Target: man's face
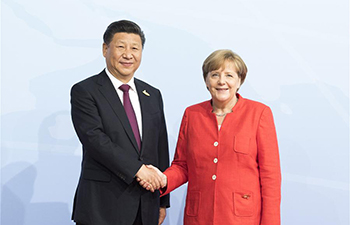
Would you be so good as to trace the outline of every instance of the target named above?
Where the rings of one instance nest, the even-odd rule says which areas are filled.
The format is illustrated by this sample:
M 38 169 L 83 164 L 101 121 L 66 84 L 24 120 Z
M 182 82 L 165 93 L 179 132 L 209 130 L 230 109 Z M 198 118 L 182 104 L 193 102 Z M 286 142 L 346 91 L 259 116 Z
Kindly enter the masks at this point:
M 103 43 L 103 54 L 106 60 L 107 67 L 110 73 L 115 77 L 126 84 L 133 76 L 136 71 L 140 65 L 142 56 L 142 44 L 140 36 L 136 34 L 130 33 L 123 33 L 116 33 L 113 38 L 109 45 Z

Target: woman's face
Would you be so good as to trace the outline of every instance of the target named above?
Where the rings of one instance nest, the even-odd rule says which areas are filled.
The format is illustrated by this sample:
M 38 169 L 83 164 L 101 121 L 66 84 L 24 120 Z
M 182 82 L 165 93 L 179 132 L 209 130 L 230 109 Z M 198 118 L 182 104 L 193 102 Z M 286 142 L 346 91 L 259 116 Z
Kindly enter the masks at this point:
M 234 63 L 230 61 L 226 60 L 222 66 L 222 67 L 217 70 L 212 71 L 208 73 L 206 80 L 206 84 L 209 91 L 212 97 L 213 101 L 224 103 L 228 103 L 234 99 L 236 99 L 236 93 L 239 87 L 240 87 L 241 81 L 236 71 L 236 68 Z

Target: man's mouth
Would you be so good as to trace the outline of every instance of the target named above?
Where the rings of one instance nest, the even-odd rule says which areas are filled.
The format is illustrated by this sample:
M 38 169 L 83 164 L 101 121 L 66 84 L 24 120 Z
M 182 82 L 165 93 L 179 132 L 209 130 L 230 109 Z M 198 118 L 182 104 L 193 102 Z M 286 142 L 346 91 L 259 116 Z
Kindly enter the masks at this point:
M 119 63 L 126 67 L 129 67 L 133 65 L 133 63 L 131 62 L 121 62 Z

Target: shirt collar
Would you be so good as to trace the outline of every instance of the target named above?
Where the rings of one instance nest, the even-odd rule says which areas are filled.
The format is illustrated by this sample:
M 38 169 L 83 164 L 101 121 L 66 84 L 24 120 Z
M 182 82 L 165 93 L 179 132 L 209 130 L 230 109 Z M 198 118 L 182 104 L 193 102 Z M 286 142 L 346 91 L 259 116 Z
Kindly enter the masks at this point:
M 105 71 L 106 73 L 110 79 L 113 85 L 116 89 L 119 89 L 120 86 L 124 84 L 124 83 L 119 80 L 110 73 L 107 67 L 106 66 Z M 132 77 L 128 83 L 125 84 L 128 84 L 130 86 L 130 90 L 134 91 L 135 92 L 136 92 L 136 88 L 134 80 L 134 77 Z

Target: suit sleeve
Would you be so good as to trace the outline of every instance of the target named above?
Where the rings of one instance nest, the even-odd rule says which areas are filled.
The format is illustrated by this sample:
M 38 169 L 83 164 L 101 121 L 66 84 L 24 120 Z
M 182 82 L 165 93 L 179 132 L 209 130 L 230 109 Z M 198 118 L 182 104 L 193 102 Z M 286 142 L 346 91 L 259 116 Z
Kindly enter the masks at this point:
M 280 212 L 281 190 L 281 175 L 279 155 L 277 137 L 271 109 L 267 106 L 263 111 L 260 118 L 257 134 L 258 158 L 260 177 L 261 188 L 262 204 L 261 220 L 260 225 L 280 225 Z
M 177 143 L 175 155 L 171 165 L 164 173 L 167 176 L 168 182 L 166 189 L 163 189 L 161 192 L 163 195 L 169 193 L 173 190 L 180 186 L 188 181 L 188 177 L 187 160 L 186 155 L 187 157 L 187 123 L 188 125 L 187 116 L 187 111 L 185 111 L 181 124 Z
M 169 166 L 169 159 L 168 138 L 165 119 L 164 112 L 163 101 L 160 93 L 159 91 L 160 97 L 160 101 L 159 99 L 161 111 L 161 126 L 159 136 L 158 151 L 158 155 L 159 163 L 158 161 L 159 168 L 161 171 L 165 171 Z M 160 206 L 162 207 L 166 207 L 166 208 L 170 207 L 170 193 L 166 195 L 161 197 L 160 200 Z
M 71 112 L 73 124 L 79 138 L 84 148 L 84 151 L 88 151 L 89 156 L 90 156 L 102 166 L 113 172 L 117 176 L 129 184 L 134 180 L 134 176 L 142 165 L 143 163 L 132 157 L 130 151 L 125 151 L 117 144 L 112 142 L 108 135 L 104 131 L 104 129 L 97 105 L 96 101 L 90 93 L 80 84 L 77 84 L 72 87 L 71 94 Z

